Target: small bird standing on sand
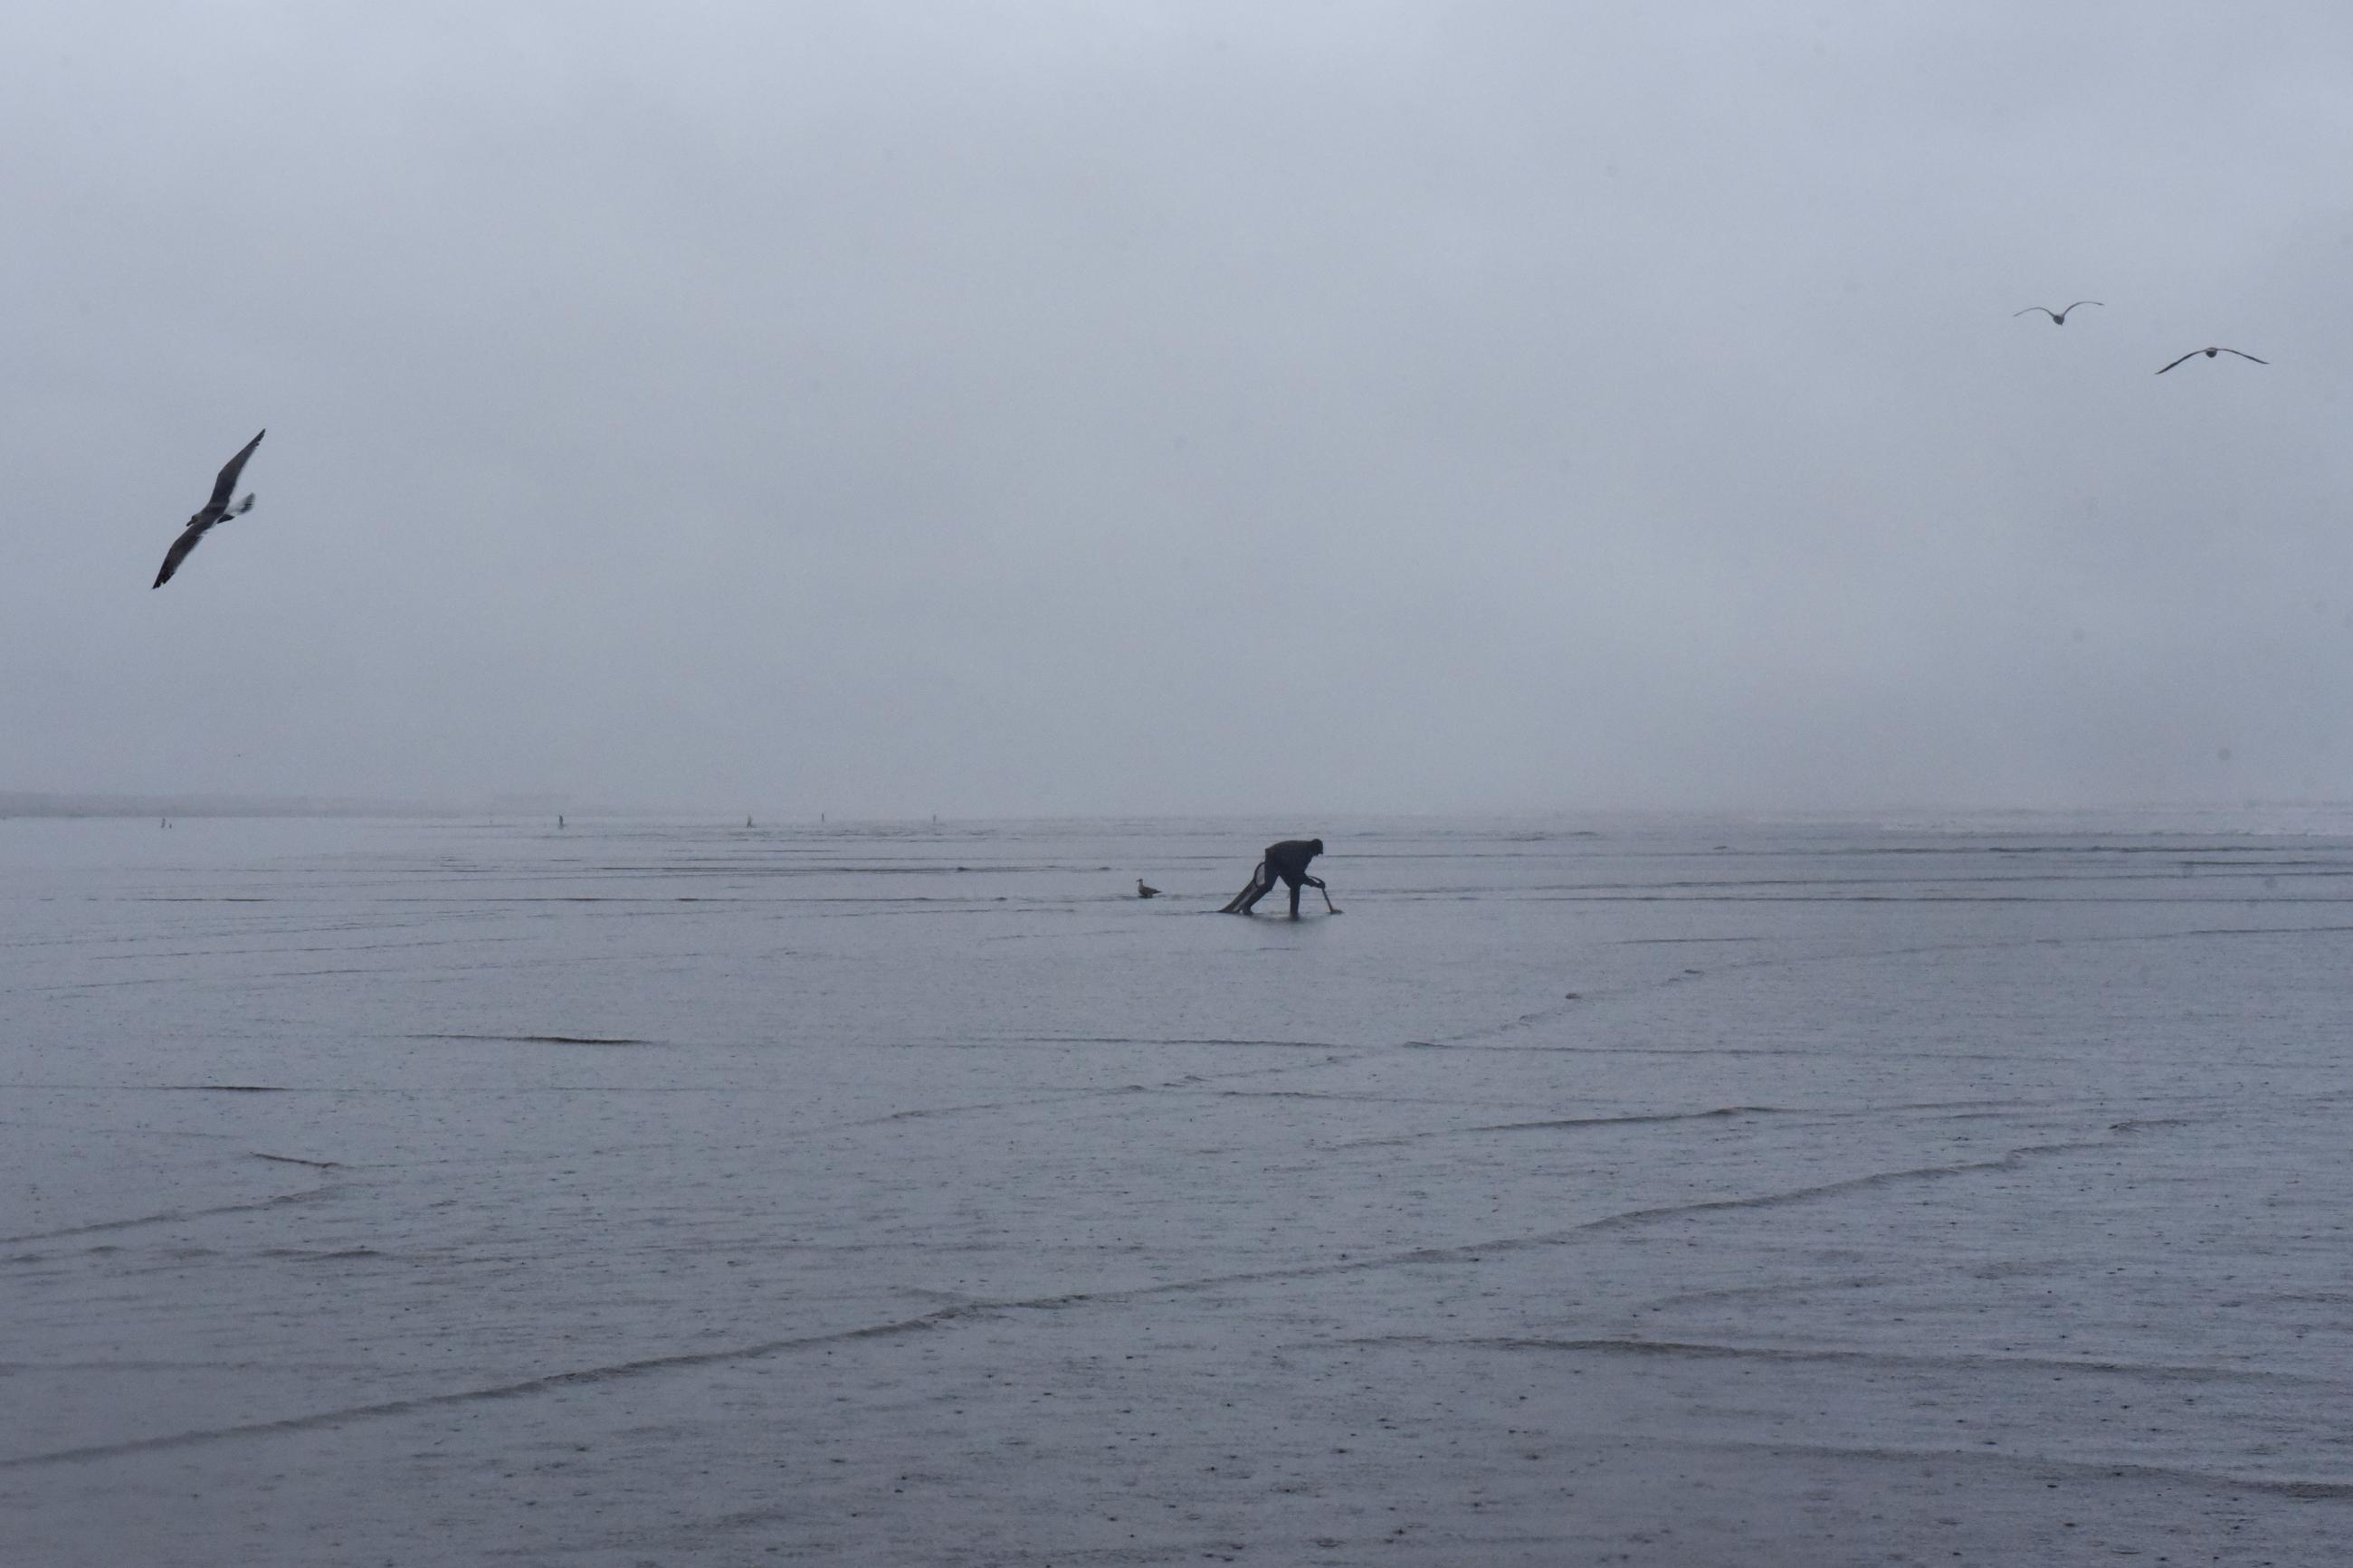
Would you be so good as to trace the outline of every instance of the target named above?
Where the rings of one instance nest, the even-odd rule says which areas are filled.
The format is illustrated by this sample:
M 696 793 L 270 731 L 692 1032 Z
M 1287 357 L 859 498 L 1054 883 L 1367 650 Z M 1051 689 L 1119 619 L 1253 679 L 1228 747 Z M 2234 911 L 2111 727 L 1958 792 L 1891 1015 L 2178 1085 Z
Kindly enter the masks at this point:
M 266 432 L 266 428 L 244 447 L 219 471 L 212 495 L 204 508 L 191 517 L 167 552 L 153 587 L 159 588 L 170 580 L 183 561 L 210 529 L 232 515 L 240 515 L 251 509 L 256 498 L 250 492 L 234 508 L 228 503 L 245 465 Z
M 2229 353 L 2260 364 L 2268 364 L 2269 362 L 2232 348 L 2210 346 L 2201 350 L 2192 351 L 2164 366 L 2155 374 L 2162 374 L 2181 363 L 2202 353 L 2205 357 L 2211 359 L 2221 353 Z
M 2013 318 L 2039 310 L 2050 317 L 2055 325 L 2063 326 L 2070 312 L 2083 305 L 2104 306 L 2104 302 L 2088 300 L 2076 301 L 2063 309 L 2054 312 L 2047 307 L 2031 306 L 2013 314 Z
M 1141 899 L 1149 899 L 1159 896 L 1160 890 L 1147 885 L 1140 877 L 1137 880 L 1137 896 Z

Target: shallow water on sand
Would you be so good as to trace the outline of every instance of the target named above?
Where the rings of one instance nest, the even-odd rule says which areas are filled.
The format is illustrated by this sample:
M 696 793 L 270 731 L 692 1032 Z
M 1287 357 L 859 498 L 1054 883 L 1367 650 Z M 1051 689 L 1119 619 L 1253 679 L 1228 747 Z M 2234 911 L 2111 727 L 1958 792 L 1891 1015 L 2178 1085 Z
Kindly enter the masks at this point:
M 386 822 L 0 823 L 0 1563 L 856 1563 L 2326 1562 L 2353 1535 L 2353 821 L 2198 821 L 1077 823 L 890 827 Z M 1340 916 L 1215 918 L 1268 839 L 1319 832 Z

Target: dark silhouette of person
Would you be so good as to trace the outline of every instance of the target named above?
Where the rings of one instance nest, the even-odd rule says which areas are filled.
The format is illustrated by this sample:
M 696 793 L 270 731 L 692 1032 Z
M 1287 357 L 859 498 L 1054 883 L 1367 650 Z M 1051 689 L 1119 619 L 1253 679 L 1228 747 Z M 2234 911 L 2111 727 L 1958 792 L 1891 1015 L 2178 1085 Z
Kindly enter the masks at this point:
M 1313 886 L 1323 893 L 1330 913 L 1340 913 L 1331 902 L 1324 881 L 1309 874 L 1307 868 L 1313 858 L 1324 851 L 1324 841 L 1318 839 L 1287 840 L 1268 847 L 1249 884 L 1220 911 L 1250 915 L 1257 902 L 1271 890 L 1278 879 L 1289 886 L 1291 918 L 1298 919 L 1302 886 Z

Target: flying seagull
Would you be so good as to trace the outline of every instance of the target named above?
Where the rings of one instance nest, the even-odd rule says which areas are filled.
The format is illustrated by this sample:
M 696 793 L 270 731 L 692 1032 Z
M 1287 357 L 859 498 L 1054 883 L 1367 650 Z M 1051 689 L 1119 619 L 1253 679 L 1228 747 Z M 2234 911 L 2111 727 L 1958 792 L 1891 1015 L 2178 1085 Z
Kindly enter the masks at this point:
M 2012 314 L 2014 318 L 2039 310 L 2050 317 L 2055 325 L 2063 326 L 2069 313 L 2083 305 L 2105 306 L 2103 301 L 2084 300 L 2076 301 L 2063 309 L 2054 312 L 2047 307 L 2031 306 Z
M 202 510 L 191 517 L 170 548 L 153 587 L 159 588 L 171 579 L 184 560 L 210 529 L 232 515 L 239 515 L 250 510 L 256 498 L 250 492 L 233 508 L 229 501 L 244 466 L 266 433 L 266 428 L 244 447 L 220 469 L 210 499 Z
M 2184 354 L 2154 374 L 2162 374 L 2181 363 L 2201 353 L 2211 359 L 2220 353 L 2228 352 L 2263 365 L 2270 362 L 2232 348 L 2210 346 L 2209 347 Z
M 1137 896 L 1141 899 L 1148 899 L 1158 896 L 1160 890 L 1148 886 L 1140 877 L 1137 881 Z

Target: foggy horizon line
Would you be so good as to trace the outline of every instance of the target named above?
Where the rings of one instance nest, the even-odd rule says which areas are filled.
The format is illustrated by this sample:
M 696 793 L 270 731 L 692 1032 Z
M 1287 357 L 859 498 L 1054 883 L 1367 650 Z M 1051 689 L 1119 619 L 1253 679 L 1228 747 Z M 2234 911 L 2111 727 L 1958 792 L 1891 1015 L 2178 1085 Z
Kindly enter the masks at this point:
M 1998 816 L 2123 816 L 2230 811 L 2353 811 L 2353 796 L 2219 796 L 2066 802 L 1926 800 L 1726 805 L 1635 805 L 1604 802 L 1536 806 L 1251 808 L 1176 811 L 1108 807 L 1083 812 L 944 811 L 935 813 L 714 805 L 707 802 L 578 801 L 550 792 L 501 791 L 477 796 L 383 797 L 331 794 L 264 794 L 233 791 L 162 792 L 0 789 L 0 819 L 132 819 L 161 816 L 221 819 L 450 819 L 454 818 L 708 821 L 722 824 L 747 815 L 753 826 L 1149 821 L 1185 821 L 1307 825 L 1382 819 L 1509 822 L 1588 819 L 1716 820 L 1831 820 L 1904 815 Z

